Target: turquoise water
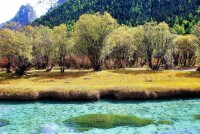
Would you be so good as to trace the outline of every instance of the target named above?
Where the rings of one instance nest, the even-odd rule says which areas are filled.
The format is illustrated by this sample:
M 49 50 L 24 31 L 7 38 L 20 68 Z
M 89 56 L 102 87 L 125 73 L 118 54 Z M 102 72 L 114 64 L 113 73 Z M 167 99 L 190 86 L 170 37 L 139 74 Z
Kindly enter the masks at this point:
M 195 99 L 193 100 L 185 100 L 163 101 L 147 101 L 143 102 L 135 101 L 109 101 L 89 102 L 85 103 L 81 102 L 70 102 L 66 103 L 52 102 L 43 101 L 39 102 L 22 103 L 10 102 L 0 102 L 0 119 L 4 119 L 9 120 L 10 124 L 6 126 L 0 127 L 0 134 L 79 134 L 77 133 L 84 134 L 196 134 L 200 133 L 200 120 L 193 119 L 193 114 L 200 114 L 200 99 Z M 76 117 L 81 115 L 90 114 L 112 114 L 135 115 L 144 118 L 150 118 L 156 120 L 168 120 L 174 123 L 171 125 L 151 125 L 143 127 L 120 127 L 109 129 L 93 129 L 89 131 L 80 133 L 67 126 L 62 123 L 63 121 L 72 117 Z

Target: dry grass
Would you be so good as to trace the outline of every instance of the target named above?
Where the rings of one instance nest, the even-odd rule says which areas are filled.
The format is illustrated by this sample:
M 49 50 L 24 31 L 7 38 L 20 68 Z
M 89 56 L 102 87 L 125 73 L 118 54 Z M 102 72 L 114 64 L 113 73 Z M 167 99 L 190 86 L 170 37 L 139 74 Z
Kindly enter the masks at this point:
M 37 94 L 37 92 L 52 92 L 54 91 L 65 94 L 68 94 L 72 92 L 79 94 L 88 93 L 94 94 L 98 94 L 98 92 L 109 90 L 115 90 L 124 92 L 128 91 L 129 92 L 134 91 L 140 92 L 144 92 L 148 95 L 148 92 L 171 91 L 183 90 L 194 91 L 200 91 L 200 73 L 195 72 L 173 71 L 172 70 L 168 71 L 161 71 L 135 70 L 127 69 L 125 70 L 117 70 L 97 72 L 93 72 L 89 70 L 84 71 L 74 70 L 67 70 L 64 74 L 60 74 L 58 70 L 53 70 L 52 72 L 36 71 L 30 71 L 30 76 L 25 76 L 21 78 L 16 78 L 8 75 L 4 72 L 0 72 L 0 95 L 5 94 L 8 96 L 14 94 L 20 95 L 29 93 Z

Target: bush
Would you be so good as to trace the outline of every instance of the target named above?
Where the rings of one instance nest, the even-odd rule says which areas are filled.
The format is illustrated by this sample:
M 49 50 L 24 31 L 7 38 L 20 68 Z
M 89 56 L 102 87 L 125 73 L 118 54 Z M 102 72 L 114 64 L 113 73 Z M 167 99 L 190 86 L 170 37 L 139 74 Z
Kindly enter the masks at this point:
M 83 55 L 79 55 L 75 56 L 69 56 L 65 57 L 65 66 L 69 69 L 70 67 L 78 69 L 90 69 L 91 67 L 91 62 L 87 56 Z

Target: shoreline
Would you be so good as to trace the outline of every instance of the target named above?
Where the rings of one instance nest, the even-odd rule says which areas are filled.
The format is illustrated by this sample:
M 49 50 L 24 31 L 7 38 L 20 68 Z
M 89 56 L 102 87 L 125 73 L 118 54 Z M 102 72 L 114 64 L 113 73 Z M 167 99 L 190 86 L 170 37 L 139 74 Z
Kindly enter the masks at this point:
M 196 72 L 175 71 L 171 70 L 167 71 L 154 71 L 133 69 L 128 69 L 124 70 L 109 70 L 98 72 L 92 72 L 87 70 L 82 71 L 76 70 L 69 70 L 62 75 L 57 69 L 47 73 L 42 71 L 33 70 L 29 72 L 35 75 L 18 78 L 13 77 L 8 75 L 4 72 L 0 72 L 0 100 L 29 101 L 47 100 L 64 101 L 95 101 L 107 99 L 114 100 L 168 100 L 182 98 L 180 99 L 195 98 L 200 98 L 200 73 Z
M 92 92 L 84 91 L 74 91 L 72 90 L 68 92 L 56 91 L 30 91 L 26 92 L 18 93 L 17 92 L 12 94 L 5 92 L 0 92 L 0 101 L 38 101 L 42 100 L 63 101 L 96 101 L 108 99 L 109 100 L 115 100 L 119 101 L 124 100 L 134 100 L 138 101 L 153 100 L 164 100 L 181 99 L 200 98 L 200 89 L 198 90 L 185 90 L 187 89 L 179 90 L 173 90 L 153 91 L 147 91 L 149 90 L 141 91 L 126 91 L 109 89 L 108 90 L 90 91 Z

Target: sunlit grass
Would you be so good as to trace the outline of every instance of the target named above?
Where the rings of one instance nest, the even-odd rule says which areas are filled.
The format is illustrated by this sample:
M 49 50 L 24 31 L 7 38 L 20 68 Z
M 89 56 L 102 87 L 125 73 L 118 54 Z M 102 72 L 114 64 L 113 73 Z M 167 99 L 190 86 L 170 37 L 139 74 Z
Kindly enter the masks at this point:
M 124 70 L 112 70 L 108 71 L 94 72 L 90 70 L 68 70 L 63 74 L 60 73 L 59 70 L 54 70 L 51 72 L 44 72 L 44 70 L 38 71 L 33 70 L 29 72 L 29 75 L 18 78 L 11 75 L 9 75 L 4 72 L 0 72 L 0 93 L 8 94 L 34 93 L 42 91 L 54 91 L 66 93 L 70 91 L 79 92 L 92 92 L 104 90 L 109 90 L 132 91 L 157 91 L 192 90 L 200 90 L 200 73 L 196 72 L 172 71 L 174 70 L 164 71 L 155 71 L 132 69 L 128 69 Z
M 173 71 L 155 71 L 127 69 L 128 70 L 114 70 L 108 71 L 94 72 L 90 70 L 68 70 L 63 74 L 60 73 L 59 70 L 53 70 L 52 72 L 38 71 L 33 70 L 29 72 L 28 76 L 18 78 L 1 72 L 0 77 L 0 99 L 7 100 L 28 100 L 51 99 L 55 100 L 68 101 L 76 100 L 81 101 L 93 101 L 101 99 L 134 100 L 132 99 L 164 99 L 192 97 L 198 97 L 200 90 L 200 80 L 199 73 L 195 72 Z

